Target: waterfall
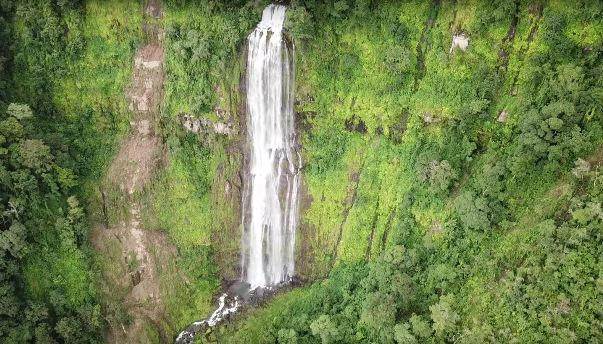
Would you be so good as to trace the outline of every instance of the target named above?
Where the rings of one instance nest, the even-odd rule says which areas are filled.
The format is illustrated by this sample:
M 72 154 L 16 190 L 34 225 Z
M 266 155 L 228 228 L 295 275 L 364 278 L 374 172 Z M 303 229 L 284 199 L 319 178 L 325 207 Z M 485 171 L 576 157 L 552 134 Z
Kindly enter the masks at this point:
M 288 44 L 282 32 L 285 18 L 286 6 L 270 5 L 264 9 L 261 22 L 248 38 L 247 80 L 247 131 L 249 147 L 248 172 L 246 187 L 243 194 L 242 233 L 242 280 L 250 284 L 251 288 L 275 285 L 293 276 L 294 270 L 294 254 L 295 234 L 298 221 L 298 193 L 300 178 L 298 171 L 301 165 L 301 158 L 296 149 L 296 142 L 293 105 L 294 73 L 293 44 Z
M 294 256 L 295 234 L 298 223 L 298 193 L 300 181 L 301 156 L 297 150 L 293 107 L 294 77 L 293 43 L 288 44 L 282 32 L 286 7 L 279 5 L 270 5 L 264 9 L 261 21 L 248 38 L 247 83 L 247 130 L 248 158 L 246 162 L 246 180 L 242 198 L 242 282 L 235 283 L 219 299 L 219 306 L 208 318 L 193 323 L 181 332 L 175 340 L 176 344 L 193 343 L 195 334 L 207 327 L 212 327 L 238 311 L 244 304 L 257 302 L 290 280 L 294 273 Z

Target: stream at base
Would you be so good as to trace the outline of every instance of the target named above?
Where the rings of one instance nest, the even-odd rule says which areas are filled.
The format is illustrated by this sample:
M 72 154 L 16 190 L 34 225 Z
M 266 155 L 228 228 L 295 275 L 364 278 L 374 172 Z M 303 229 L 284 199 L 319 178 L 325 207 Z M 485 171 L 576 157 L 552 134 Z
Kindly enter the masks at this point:
M 176 339 L 174 344 L 193 344 L 195 334 L 203 334 L 211 328 L 221 323 L 230 321 L 235 314 L 245 308 L 260 306 L 278 292 L 288 288 L 297 287 L 303 283 L 296 279 L 291 279 L 270 287 L 257 287 L 251 290 L 249 283 L 238 281 L 232 283 L 230 287 L 219 296 L 218 301 L 218 306 L 208 318 L 193 323 L 180 333 Z

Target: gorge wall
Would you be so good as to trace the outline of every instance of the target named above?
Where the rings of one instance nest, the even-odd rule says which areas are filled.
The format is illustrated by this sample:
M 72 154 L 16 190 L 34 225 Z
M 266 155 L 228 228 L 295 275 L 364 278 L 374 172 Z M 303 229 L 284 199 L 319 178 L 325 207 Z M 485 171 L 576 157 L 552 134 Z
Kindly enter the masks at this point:
M 295 274 L 309 283 L 275 297 L 270 304 L 240 315 L 237 321 L 207 335 L 208 339 L 227 343 L 322 342 L 486 342 L 490 340 L 534 342 L 555 338 L 569 343 L 600 339 L 600 295 L 601 161 L 602 10 L 600 2 L 529 1 L 465 2 L 432 1 L 304 0 L 289 2 L 282 37 L 295 44 L 295 124 L 301 157 L 300 224 L 295 243 Z M 7 310 L 0 318 L 0 336 L 16 343 L 34 337 L 41 342 L 171 342 L 180 330 L 212 310 L 224 285 L 241 278 L 241 202 L 246 183 L 247 131 L 247 38 L 256 26 L 268 1 L 162 1 L 77 1 L 25 0 L 0 4 L 0 93 L 2 208 L 6 218 L 1 229 L 0 300 Z
M 296 70 L 295 115 L 301 146 L 303 183 L 300 187 L 300 225 L 295 250 L 295 274 L 309 281 L 325 278 L 333 271 L 347 273 L 346 267 L 376 267 L 403 264 L 390 271 L 406 271 L 395 280 L 379 280 L 379 287 L 367 282 L 366 288 L 384 297 L 361 301 L 381 305 L 378 300 L 401 299 L 382 287 L 391 284 L 406 295 L 409 304 L 399 305 L 400 309 L 411 309 L 431 325 L 430 309 L 452 309 L 469 323 L 476 314 L 462 311 L 474 292 L 487 289 L 482 298 L 493 297 L 495 280 L 479 277 L 481 259 L 503 259 L 506 254 L 489 248 L 503 242 L 522 251 L 531 234 L 517 238 L 518 228 L 529 228 L 524 232 L 538 235 L 542 229 L 524 215 L 526 211 L 538 213 L 538 221 L 547 221 L 568 204 L 571 193 L 562 180 L 578 157 L 588 157 L 598 148 L 599 117 L 585 115 L 599 103 L 578 96 L 597 83 L 597 36 L 585 29 L 571 36 L 565 32 L 575 20 L 563 4 L 508 2 L 483 6 L 434 1 L 336 7 L 328 3 L 290 5 L 284 36 L 296 43 Z M 234 129 L 226 134 L 210 129 L 193 136 L 177 134 L 179 142 L 171 151 L 172 156 L 196 167 L 187 171 L 189 178 L 203 181 L 189 197 L 202 197 L 196 209 L 213 216 L 188 215 L 197 228 L 185 224 L 188 234 L 211 249 L 205 266 L 218 265 L 213 275 L 231 281 L 240 277 L 240 199 L 244 184 L 245 135 L 247 128 L 245 67 L 248 56 L 245 39 L 260 18 L 259 9 L 236 17 L 219 8 L 188 18 L 191 7 L 176 7 L 167 25 L 168 59 L 172 58 L 165 108 L 169 116 L 193 115 L 211 122 L 213 128 L 224 126 Z M 234 334 L 233 342 L 270 340 L 267 316 L 279 310 L 279 304 L 257 314 L 257 322 L 240 324 L 249 330 Z M 313 329 L 283 319 L 281 325 L 295 327 L 295 333 L 315 339 Z M 235 33 L 228 25 L 209 28 L 214 20 L 242 22 Z M 377 324 L 368 323 L 359 333 L 377 337 Z M 557 92 L 557 83 L 576 88 L 574 95 Z M 293 294 L 303 302 L 305 294 L 320 300 L 311 288 Z M 497 270 L 499 274 L 523 269 L 519 262 Z M 543 60 L 552 61 L 542 79 L 540 68 Z M 574 104 L 555 113 L 552 109 L 566 103 Z M 183 148 L 194 151 L 194 157 L 184 157 Z M 338 318 L 341 328 L 355 327 Z M 490 314 L 487 309 L 476 306 L 473 311 Z M 475 285 L 467 282 L 468 276 L 481 281 Z M 467 325 L 463 328 L 472 333 L 480 329 Z M 534 200 L 545 198 L 551 202 L 540 205 Z M 454 293 L 458 298 L 444 298 L 446 292 Z M 307 315 L 317 321 L 320 315 L 311 312 Z M 504 326 L 485 314 L 495 326 Z M 577 140 L 566 140 L 571 131 Z M 589 158 L 589 164 L 597 164 L 597 158 Z M 535 88 L 545 93 L 535 96 Z

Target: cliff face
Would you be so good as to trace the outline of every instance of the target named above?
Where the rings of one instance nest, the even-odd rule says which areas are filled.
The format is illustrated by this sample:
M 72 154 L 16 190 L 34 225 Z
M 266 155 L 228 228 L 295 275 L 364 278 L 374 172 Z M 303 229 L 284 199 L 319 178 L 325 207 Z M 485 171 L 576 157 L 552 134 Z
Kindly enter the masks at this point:
M 568 342 L 600 339 L 598 316 L 600 287 L 601 178 L 603 9 L 598 1 L 440 1 L 301 0 L 288 2 L 285 37 L 296 48 L 296 133 L 302 148 L 301 224 L 296 241 L 296 272 L 302 279 L 319 282 L 286 295 L 258 314 L 234 342 L 318 341 L 373 342 L 488 340 L 535 342 L 557 337 Z M 170 341 L 179 330 L 208 313 L 221 286 L 240 277 L 241 207 L 246 152 L 245 39 L 258 22 L 266 1 L 119 1 L 81 1 L 25 0 L 0 4 L 0 70 L 0 102 L 2 121 L 2 202 L 7 221 L 0 230 L 4 241 L 1 284 L 10 313 L 0 326 L 0 335 L 16 342 L 35 333 L 39 341 L 77 342 L 107 334 L 108 341 L 135 342 Z
M 587 154 L 600 142 L 593 140 L 601 122 L 574 112 L 578 108 L 585 110 L 597 103 L 582 102 L 553 85 L 570 73 L 585 93 L 587 84 L 596 85 L 598 78 L 591 71 L 601 68 L 596 46 L 602 37 L 579 24 L 572 16 L 586 9 L 573 9 L 562 4 L 523 3 L 510 1 L 497 4 L 456 4 L 434 1 L 430 3 L 374 4 L 370 8 L 301 4 L 290 7 L 289 31 L 296 41 L 298 61 L 296 102 L 304 156 L 308 200 L 298 243 L 298 271 L 305 278 L 324 277 L 339 262 L 370 261 L 407 231 L 411 222 L 432 241 L 465 224 L 457 204 L 465 193 L 488 195 L 482 228 L 495 228 L 521 204 L 529 204 L 531 197 L 516 188 L 546 168 L 548 186 L 581 155 Z M 585 145 L 574 146 L 561 138 L 573 130 L 571 122 Z M 571 103 L 572 111 L 548 111 L 566 101 Z M 484 183 L 502 183 L 495 192 L 482 190 Z M 499 171 L 495 178 L 483 176 L 493 163 Z M 557 130 L 549 126 L 552 117 L 562 119 Z M 504 194 L 504 201 L 498 201 L 498 192 Z M 543 122 L 548 129 L 535 129 Z
M 596 78 L 589 69 L 597 64 L 597 44 L 602 38 L 587 28 L 578 28 L 569 8 L 561 4 L 522 3 L 510 1 L 492 5 L 433 3 L 384 4 L 352 7 L 306 2 L 291 5 L 288 11 L 287 35 L 295 44 L 297 60 L 296 123 L 303 148 L 304 174 L 302 222 L 297 243 L 297 271 L 303 279 L 323 278 L 339 262 L 369 261 L 398 239 L 410 222 L 435 239 L 457 225 L 460 208 L 455 206 L 467 192 L 475 195 L 481 169 L 489 170 L 493 160 L 502 160 L 496 180 L 502 191 L 516 188 L 510 181 L 513 175 L 531 178 L 520 166 L 547 165 L 556 176 L 576 157 L 592 149 L 594 141 L 571 148 L 560 139 L 570 131 L 571 123 L 578 123 L 580 135 L 588 141 L 596 131 L 590 131 L 589 123 L 559 118 L 569 113 L 524 115 L 553 105 L 553 93 L 535 100 L 534 87 L 547 89 L 567 73 L 594 85 Z M 179 112 L 203 117 L 198 123 L 205 141 L 215 150 L 212 157 L 225 153 L 234 164 L 216 161 L 218 174 L 212 177 L 212 202 L 221 205 L 216 209 L 222 219 L 212 230 L 213 246 L 222 276 L 228 279 L 236 278 L 238 261 L 237 225 L 239 219 L 236 190 L 244 182 L 241 174 L 244 137 L 244 59 L 237 65 L 229 64 L 215 81 L 207 98 L 214 99 L 213 115 L 201 111 Z M 515 204 L 491 200 L 498 197 L 490 193 L 488 211 L 483 211 L 481 225 L 496 227 Z M 549 115 L 562 120 L 563 124 L 549 133 L 532 133 L 535 121 L 550 121 Z M 231 62 L 241 56 L 247 31 L 238 31 L 237 45 L 229 57 Z M 179 28 L 174 55 L 189 41 Z M 548 149 L 567 151 L 568 155 L 544 158 Z M 511 197 L 521 204 L 529 203 L 529 195 L 519 193 Z M 547 82 L 536 70 L 546 60 Z M 527 142 L 533 134 L 539 137 L 532 150 Z M 251 17 L 242 19 L 251 27 L 255 20 Z M 219 38 L 215 30 L 206 41 Z M 232 114 L 230 122 L 224 119 L 223 112 Z M 584 109 L 591 105 L 574 103 Z M 576 35 L 565 32 L 571 27 Z
M 291 2 L 287 27 L 296 45 L 297 67 L 296 109 L 304 161 L 305 202 L 297 243 L 296 271 L 304 278 L 319 282 L 282 297 L 267 307 L 252 313 L 221 340 L 225 342 L 438 342 L 537 341 L 556 336 L 568 341 L 585 341 L 602 336 L 578 323 L 599 326 L 596 307 L 572 307 L 578 302 L 596 302 L 599 291 L 598 263 L 601 217 L 597 168 L 601 165 L 602 125 L 601 78 L 602 6 L 589 1 L 573 4 L 557 1 L 444 2 L 306 1 Z
M 362 305 L 395 298 L 384 286 L 391 284 L 400 290 L 413 286 L 400 309 L 411 310 L 437 327 L 441 319 L 431 317 L 429 310 L 455 308 L 455 317 L 469 317 L 486 309 L 468 307 L 469 295 L 496 282 L 491 280 L 470 284 L 484 268 L 480 260 L 497 260 L 506 254 L 491 248 L 502 242 L 520 251 L 528 239 L 514 237 L 521 227 L 538 233 L 541 221 L 565 221 L 573 194 L 581 194 L 579 186 L 568 187 L 565 178 L 579 157 L 598 165 L 595 153 L 601 142 L 600 101 L 590 95 L 600 88 L 600 36 L 574 19 L 586 9 L 573 9 L 558 3 L 453 4 L 436 1 L 345 7 L 301 2 L 290 6 L 287 36 L 296 46 L 296 125 L 303 156 L 303 184 L 301 190 L 301 223 L 296 241 L 296 273 L 306 281 L 320 280 L 337 270 L 336 281 L 352 271 L 365 271 L 369 276 L 358 293 Z M 259 6 L 241 16 L 233 14 L 234 5 L 222 5 L 191 16 L 191 5 L 169 7 L 166 16 L 166 88 L 162 111 L 162 131 L 167 147 L 166 166 L 145 194 L 145 224 L 165 231 L 182 255 L 175 262 L 189 282 L 184 286 L 166 285 L 171 298 L 178 299 L 165 312 L 177 327 L 204 316 L 219 285 L 240 278 L 241 193 L 245 183 L 246 121 L 245 105 L 245 39 L 258 19 Z M 499 275 L 523 269 L 518 263 L 497 270 Z M 310 289 L 299 292 L 301 301 L 308 292 L 319 301 L 321 293 Z M 186 312 L 185 301 L 195 299 L 204 301 Z M 459 329 L 453 326 L 437 335 L 442 337 Z M 525 212 L 536 212 L 538 220 L 530 220 Z M 456 299 L 441 296 L 447 293 L 461 295 Z M 550 199 L 550 204 L 538 205 L 541 198 Z M 373 337 L 372 325 L 362 330 Z M 358 314 L 369 311 L 355 304 Z M 543 247 L 536 255 L 550 255 Z M 364 297 L 371 290 L 380 297 Z M 588 311 L 575 316 L 590 318 Z M 240 23 L 235 29 L 224 23 Z M 311 337 L 308 328 L 298 330 Z M 400 270 L 403 275 L 387 275 Z
M 115 318 L 109 325 L 108 342 L 170 342 L 183 327 L 205 315 L 213 305 L 213 297 L 221 285 L 240 278 L 240 207 L 243 178 L 241 168 L 245 143 L 243 89 L 239 89 L 239 76 L 245 64 L 233 53 L 227 67 L 215 75 L 203 74 L 188 61 L 187 50 L 181 55 L 177 45 L 183 41 L 193 50 L 199 38 L 174 34 L 172 30 L 179 25 L 189 25 L 189 16 L 179 17 L 178 7 L 165 7 L 158 1 L 145 2 L 142 25 L 147 41 L 137 49 L 133 62 L 131 80 L 124 91 L 131 117 L 129 134 L 122 142 L 100 186 L 99 207 L 91 237 L 102 274 L 101 287 L 108 304 L 120 304 L 119 309 L 106 309 L 107 314 Z M 211 101 L 207 100 L 205 113 L 194 107 L 182 107 L 180 101 L 197 97 L 198 89 L 183 94 L 172 91 L 185 81 L 176 69 L 183 65 L 190 69 L 190 77 L 211 78 Z M 179 107 L 171 108 L 175 102 Z
M 146 342 L 148 327 L 155 330 L 162 342 L 168 342 L 168 330 L 163 322 L 166 307 L 160 278 L 168 275 L 175 280 L 179 276 L 168 267 L 177 255 L 176 249 L 164 233 L 153 231 L 142 223 L 142 207 L 139 195 L 150 183 L 157 172 L 165 155 L 162 141 L 158 132 L 159 109 L 163 98 L 164 66 L 163 29 L 156 23 L 164 15 L 159 1 L 149 1 L 144 5 L 143 26 L 147 40 L 138 50 L 134 57 L 131 80 L 125 91 L 125 97 L 132 116 L 129 134 L 122 142 L 100 186 L 102 215 L 94 221 L 90 239 L 95 248 L 102 274 L 101 287 L 105 299 L 120 304 L 131 320 L 128 324 L 113 323 L 107 341 L 114 343 Z

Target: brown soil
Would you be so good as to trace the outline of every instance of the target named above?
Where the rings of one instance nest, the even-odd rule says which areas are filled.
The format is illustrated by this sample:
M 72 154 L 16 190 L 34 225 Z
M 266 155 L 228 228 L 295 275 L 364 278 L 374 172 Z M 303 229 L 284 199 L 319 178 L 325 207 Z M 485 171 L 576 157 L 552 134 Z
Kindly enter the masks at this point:
M 164 154 L 162 142 L 156 131 L 163 91 L 164 72 L 163 30 L 155 23 L 163 17 L 159 0 L 148 0 L 145 5 L 144 29 L 148 40 L 136 53 L 133 64 L 132 80 L 124 92 L 132 115 L 130 134 L 125 138 L 102 183 L 104 221 L 96 221 L 91 234 L 91 241 L 100 256 L 107 261 L 101 265 L 103 277 L 102 288 L 107 298 L 121 305 L 132 319 L 127 326 L 123 322 L 109 321 L 111 328 L 107 336 L 107 343 L 141 343 L 148 342 L 147 333 L 149 326 L 157 331 L 162 342 L 168 341 L 161 326 L 164 310 L 160 294 L 160 286 L 158 271 L 163 268 L 159 263 L 163 264 L 178 253 L 167 237 L 162 232 L 146 230 L 141 226 L 140 205 L 135 196 L 152 178 Z M 108 219 L 107 210 L 118 209 L 116 218 Z M 105 193 L 117 195 L 111 198 L 115 204 L 106 204 Z

